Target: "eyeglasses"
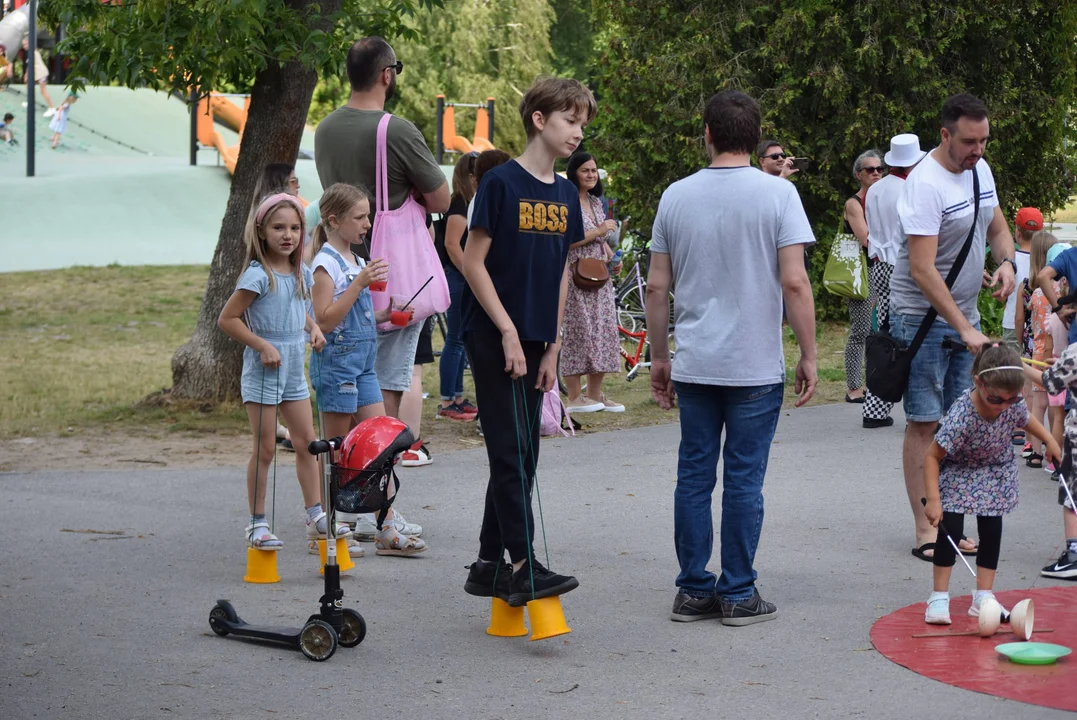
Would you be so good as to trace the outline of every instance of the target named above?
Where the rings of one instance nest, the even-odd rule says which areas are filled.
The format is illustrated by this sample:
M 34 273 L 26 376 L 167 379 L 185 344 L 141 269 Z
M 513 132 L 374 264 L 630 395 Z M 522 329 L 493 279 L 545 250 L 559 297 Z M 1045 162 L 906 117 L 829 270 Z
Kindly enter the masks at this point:
M 762 156 L 763 159 L 778 160 L 783 160 L 790 156 L 786 154 L 782 153 L 772 153 L 774 154 L 766 155 Z
M 477 151 L 472 151 L 468 153 L 468 164 L 469 172 L 473 174 L 474 172 L 479 154 Z
M 394 65 L 387 66 L 382 69 L 394 69 L 397 74 L 402 73 L 403 69 L 403 62 L 398 60 Z
M 884 166 L 865 166 L 861 168 L 861 171 L 865 172 L 882 174 L 885 170 Z

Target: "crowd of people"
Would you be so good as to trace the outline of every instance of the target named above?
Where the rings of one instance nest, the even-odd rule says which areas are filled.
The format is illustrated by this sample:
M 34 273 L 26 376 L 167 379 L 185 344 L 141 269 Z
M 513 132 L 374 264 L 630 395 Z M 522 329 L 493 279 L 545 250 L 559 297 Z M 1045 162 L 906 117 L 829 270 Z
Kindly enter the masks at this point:
M 347 54 L 351 98 L 316 129 L 315 160 L 324 192 L 316 207 L 303 210 L 292 166 L 269 167 L 252 203 L 246 235 L 250 261 L 220 317 L 220 328 L 246 346 L 241 386 L 255 440 L 248 470 L 248 544 L 265 550 L 282 547 L 265 519 L 265 481 L 281 416 L 292 440 L 311 544 L 327 531 L 314 458 L 304 448 L 314 436 L 309 387 L 314 387 L 323 436 L 341 435 L 370 416 L 391 415 L 409 425 L 417 442 L 401 457 L 405 465 L 432 461 L 421 435 L 421 371 L 431 323 L 412 317 L 404 327 L 388 327 L 389 309 L 371 293 L 401 268 L 370 252 L 379 224 L 406 219 L 437 247 L 448 293 L 437 418 L 482 424 L 490 467 L 477 555 L 469 567 L 464 592 L 517 605 L 577 588 L 577 578 L 552 572 L 535 559 L 531 493 L 539 457 L 539 415 L 545 394 L 564 376 L 568 412 L 624 411 L 602 391 L 604 375 L 618 370 L 613 286 L 592 269 L 612 264 L 618 225 L 606 217 L 596 160 L 578 149 L 598 106 L 589 90 L 573 79 L 537 79 L 519 104 L 528 146 L 517 159 L 497 150 L 462 155 L 454 167 L 452 193 L 415 125 L 384 112 L 404 65 L 382 38 L 363 38 Z M 979 573 L 973 613 L 990 595 L 1001 545 L 1002 516 L 1017 506 L 1015 442 L 1030 466 L 1042 461 L 1059 479 L 1067 548 L 1044 575 L 1077 578 L 1077 522 L 1072 507 L 1071 447 L 1077 440 L 1077 409 L 1062 417 L 1069 388 L 1077 388 L 1077 350 L 1062 350 L 1075 339 L 1069 290 L 1077 280 L 1077 249 L 1066 250 L 1044 228 L 1041 214 L 1027 207 L 1017 214 L 1017 251 L 983 152 L 990 132 L 986 109 L 977 98 L 962 93 L 942 107 L 939 144 L 925 153 L 914 134 L 896 135 L 886 155 L 867 149 L 852 163 L 856 192 L 843 203 L 844 227 L 860 244 L 869 272 L 870 296 L 850 303 L 851 332 L 846 353 L 847 402 L 861 403 L 864 428 L 892 426 L 891 406 L 864 387 L 864 341 L 874 326 L 907 346 L 920 334 L 902 401 L 906 418 L 902 464 L 914 525 L 914 554 L 936 568 L 925 621 L 949 623 L 948 579 L 958 549 L 977 558 Z M 798 408 L 812 398 L 817 384 L 814 298 L 804 257 L 816 240 L 791 177 L 807 166 L 762 135 L 757 101 L 735 90 L 711 97 L 702 116 L 710 165 L 666 188 L 654 221 L 645 313 L 651 341 L 651 393 L 661 408 L 681 407 L 681 434 L 674 501 L 674 541 L 680 567 L 671 619 L 743 625 L 776 618 L 777 607 L 759 596 L 754 560 L 762 528 L 764 478 L 786 379 L 781 328 L 788 322 L 801 351 L 794 374 Z M 381 526 L 371 516 L 338 516 L 352 556 L 362 555 L 358 540 L 373 540 L 378 554 L 410 557 L 426 550 L 421 528 L 391 511 Z M 984 285 L 1009 304 L 1003 341 L 990 341 L 980 330 L 977 299 Z M 715 536 L 711 508 L 720 457 L 724 458 L 720 529 L 721 573 L 708 571 Z M 677 357 L 670 361 L 670 291 L 674 286 Z M 976 515 L 979 543 L 962 535 L 965 514 Z M 465 397 L 463 377 L 470 365 L 477 404 Z M 1045 371 L 1024 366 L 1020 352 L 1050 367 Z M 309 383 L 304 375 L 305 343 L 312 347 Z M 553 172 L 557 159 L 568 159 L 566 179 Z M 998 269 L 985 270 L 988 244 Z

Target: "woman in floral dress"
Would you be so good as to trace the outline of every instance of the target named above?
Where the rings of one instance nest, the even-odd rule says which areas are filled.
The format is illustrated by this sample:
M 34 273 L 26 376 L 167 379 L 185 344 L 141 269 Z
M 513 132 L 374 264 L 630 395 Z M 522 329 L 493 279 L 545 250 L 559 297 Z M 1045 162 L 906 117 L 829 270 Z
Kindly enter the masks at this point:
M 619 365 L 614 286 L 612 280 L 596 290 L 580 289 L 570 282 L 566 302 L 560 368 L 568 393 L 567 411 L 571 413 L 605 412 L 624 412 L 624 406 L 609 399 L 601 392 L 604 374 L 618 372 Z M 569 159 L 566 175 L 579 189 L 585 232 L 584 240 L 570 246 L 568 261 L 570 267 L 581 258 L 592 258 L 609 262 L 614 254 L 609 244 L 616 240 L 616 222 L 607 219 L 600 199 L 603 191 L 595 161 L 588 153 L 578 152 Z M 587 375 L 586 395 L 581 388 L 581 377 Z M 619 267 L 614 267 L 612 275 L 619 271 Z

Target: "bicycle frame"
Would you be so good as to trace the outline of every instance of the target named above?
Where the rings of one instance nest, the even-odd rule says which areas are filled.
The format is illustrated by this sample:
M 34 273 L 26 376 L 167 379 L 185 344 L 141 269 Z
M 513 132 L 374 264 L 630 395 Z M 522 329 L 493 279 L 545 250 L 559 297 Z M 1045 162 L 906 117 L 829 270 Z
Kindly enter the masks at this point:
M 641 368 L 646 367 L 650 367 L 650 362 L 644 361 L 640 362 L 647 344 L 647 330 L 645 328 L 637 332 L 630 331 L 619 325 L 618 326 L 618 331 L 621 336 L 637 342 L 634 354 L 630 354 L 625 350 L 624 346 L 619 344 L 619 351 L 625 362 L 625 366 L 627 371 L 626 380 L 629 381 L 633 380 Z

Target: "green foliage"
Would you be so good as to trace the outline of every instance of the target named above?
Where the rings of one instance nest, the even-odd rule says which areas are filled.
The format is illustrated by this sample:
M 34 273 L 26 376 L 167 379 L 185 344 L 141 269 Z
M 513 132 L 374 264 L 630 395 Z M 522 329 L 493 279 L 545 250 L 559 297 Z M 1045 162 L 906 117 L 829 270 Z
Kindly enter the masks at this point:
M 186 95 L 192 86 L 207 90 L 231 89 L 248 92 L 256 75 L 271 63 L 297 62 L 308 68 L 339 75 L 344 73 L 344 57 L 358 27 L 366 34 L 397 35 L 412 32 L 404 22 L 421 8 L 439 4 L 440 0 L 344 0 L 331 3 L 306 0 L 147 0 L 119 5 L 104 5 L 98 0 L 56 0 L 47 4 L 54 18 L 80 31 L 68 33 L 61 50 L 78 59 L 72 73 L 76 86 L 118 83 L 130 87 L 147 87 Z M 340 12 L 328 14 L 333 32 L 320 29 L 323 7 L 340 6 Z
M 1066 119 L 1075 99 L 1075 61 L 1073 39 L 1077 34 L 1077 5 L 1049 0 L 958 0 L 942 5 L 915 0 L 822 0 L 776 3 L 766 0 L 730 0 L 650 2 L 611 0 L 603 11 L 610 37 L 597 69 L 601 102 L 592 146 L 611 173 L 610 188 L 637 228 L 650 226 L 663 188 L 707 163 L 702 141 L 702 109 L 711 94 L 730 87 L 744 90 L 760 101 L 765 135 L 780 139 L 787 151 L 812 159 L 812 166 L 794 180 L 821 242 L 812 252 L 812 268 L 818 275 L 844 199 L 856 190 L 850 171 L 855 157 L 866 148 L 884 147 L 895 133 L 915 131 L 928 148 L 938 141 L 938 113 L 945 98 L 961 90 L 976 94 L 989 106 L 993 141 L 987 151 L 1007 216 L 1023 205 L 1037 205 L 1046 213 L 1065 205 L 1073 159 L 1063 149 L 1073 133 Z M 817 296 L 822 317 L 844 312 L 843 303 L 824 294 Z
M 981 331 L 990 338 L 1002 338 L 1002 321 L 1005 308 L 1005 302 L 1001 302 L 990 295 L 993 290 L 985 288 L 980 291 L 978 298 L 978 307 L 981 318 Z
M 416 13 L 407 20 L 408 37 L 394 43 L 396 54 L 405 64 L 405 72 L 400 78 L 396 97 L 387 109 L 415 123 L 433 149 L 436 130 L 436 95 L 444 94 L 448 102 L 485 103 L 488 97 L 495 97 L 495 145 L 512 153 L 522 152 L 526 139 L 516 110 L 520 97 L 536 77 L 554 72 L 550 38 L 553 15 L 548 0 L 446 0 L 444 9 Z M 316 90 L 307 121 L 315 124 L 346 101 L 349 93 L 348 82 L 339 75 L 323 79 Z M 456 133 L 469 139 L 474 135 L 475 109 L 457 108 L 456 113 Z

